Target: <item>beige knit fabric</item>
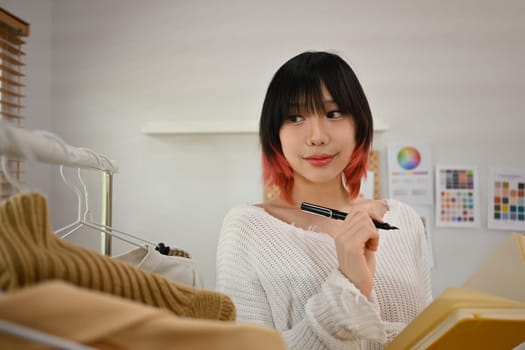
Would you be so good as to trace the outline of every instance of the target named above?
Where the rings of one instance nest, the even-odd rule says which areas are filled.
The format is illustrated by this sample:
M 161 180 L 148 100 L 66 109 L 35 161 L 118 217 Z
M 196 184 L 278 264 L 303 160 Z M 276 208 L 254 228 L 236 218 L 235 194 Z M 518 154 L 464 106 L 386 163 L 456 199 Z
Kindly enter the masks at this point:
M 48 280 L 59 279 L 92 290 L 96 290 L 153 306 L 169 310 L 180 316 L 208 319 L 227 320 L 235 320 L 235 307 L 230 298 L 224 294 L 191 288 L 173 283 L 155 274 L 146 272 L 124 263 L 117 261 L 93 251 L 79 247 L 59 239 L 52 231 L 49 223 L 46 197 L 39 193 L 22 193 L 9 198 L 0 205 L 0 289 L 9 291 Z
M 285 350 L 285 344 L 277 331 L 267 328 L 220 321 L 178 317 L 169 312 L 109 295 L 73 286 L 62 281 L 49 281 L 15 291 L 0 299 L 0 313 L 2 320 L 26 327 L 100 350 L 156 350 L 160 349 L 179 350 L 200 350 L 204 349 L 223 350 Z M 43 345 L 27 339 L 0 332 L 0 349 L 9 350 L 44 350 Z

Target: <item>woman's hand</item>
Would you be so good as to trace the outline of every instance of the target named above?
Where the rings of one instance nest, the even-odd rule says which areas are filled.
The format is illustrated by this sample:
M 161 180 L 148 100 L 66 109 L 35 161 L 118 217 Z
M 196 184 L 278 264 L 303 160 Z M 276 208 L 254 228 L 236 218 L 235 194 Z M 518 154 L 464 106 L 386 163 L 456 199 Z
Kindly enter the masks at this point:
M 370 213 L 357 206 L 350 211 L 337 232 L 335 232 L 334 237 L 340 270 L 364 295 L 368 297 L 372 290 L 376 264 L 375 253 L 378 247 L 379 241 L 379 235 L 370 217 Z
M 370 217 L 378 221 L 383 222 L 383 217 L 389 209 L 388 204 L 386 200 L 377 200 L 364 199 L 358 200 L 351 204 L 351 208 L 358 208 L 368 213 Z

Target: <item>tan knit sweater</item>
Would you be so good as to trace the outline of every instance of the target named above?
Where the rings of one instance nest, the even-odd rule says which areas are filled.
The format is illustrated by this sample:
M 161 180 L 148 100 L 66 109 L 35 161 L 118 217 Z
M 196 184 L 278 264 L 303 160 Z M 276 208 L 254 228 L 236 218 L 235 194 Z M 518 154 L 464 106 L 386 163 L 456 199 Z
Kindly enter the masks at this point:
M 0 290 L 9 291 L 48 280 L 59 279 L 92 290 L 96 290 L 153 306 L 169 310 L 180 316 L 206 319 L 235 320 L 235 307 L 230 298 L 220 293 L 196 289 L 173 283 L 159 276 L 136 268 L 130 265 L 117 261 L 93 251 L 79 247 L 59 239 L 52 231 L 49 223 L 46 197 L 39 193 L 24 193 L 13 196 L 0 204 Z
M 285 344 L 278 332 L 269 328 L 220 321 L 178 317 L 169 312 L 102 293 L 76 287 L 61 281 L 49 281 L 15 291 L 0 299 L 0 314 L 3 321 L 7 321 L 100 350 L 155 350 L 159 349 L 180 350 L 200 350 L 204 349 L 223 350 L 285 350 Z M 33 350 L 45 348 L 30 340 L 0 332 L 0 349 Z

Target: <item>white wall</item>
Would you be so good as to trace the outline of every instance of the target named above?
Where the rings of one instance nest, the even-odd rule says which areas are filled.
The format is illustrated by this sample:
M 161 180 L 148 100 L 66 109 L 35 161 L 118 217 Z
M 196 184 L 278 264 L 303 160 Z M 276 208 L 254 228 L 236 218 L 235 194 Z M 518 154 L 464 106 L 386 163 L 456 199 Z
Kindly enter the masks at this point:
M 256 135 L 176 136 L 153 137 L 140 134 L 141 125 L 149 121 L 257 119 L 266 87 L 276 69 L 291 56 L 308 49 L 332 49 L 342 54 L 356 70 L 368 95 L 373 113 L 387 122 L 391 129 L 376 136 L 375 148 L 383 152 L 390 142 L 423 143 L 433 144 L 435 163 L 478 165 L 480 171 L 482 214 L 486 216 L 487 175 L 489 166 L 525 166 L 522 101 L 525 91 L 525 69 L 522 63 L 525 52 L 525 4 L 519 0 L 442 2 L 398 1 L 386 4 L 352 1 L 195 1 L 191 2 L 122 0 L 106 1 L 53 0 L 50 7 L 37 0 L 2 1 L 19 7 L 21 16 L 34 15 L 38 7 L 51 8 L 51 129 L 71 143 L 89 147 L 118 161 L 121 171 L 115 178 L 114 225 L 151 239 L 188 249 L 200 264 L 207 286 L 213 288 L 215 281 L 215 249 L 222 218 L 229 207 L 243 202 L 259 202 L 262 198 L 258 144 Z M 448 286 L 460 285 L 483 259 L 509 233 L 485 229 L 485 221 L 481 229 L 431 229 L 436 265 L 432 275 L 435 295 Z M 75 215 L 75 200 L 53 171 L 50 200 L 53 223 L 56 228 L 72 221 Z M 86 174 L 89 183 L 93 212 L 98 215 L 100 204 L 100 179 L 97 173 Z M 72 236 L 75 242 L 97 248 L 97 237 L 88 231 Z M 49 34 L 47 24 L 32 23 L 33 36 L 42 31 Z M 116 244 L 115 251 L 119 253 L 131 247 Z

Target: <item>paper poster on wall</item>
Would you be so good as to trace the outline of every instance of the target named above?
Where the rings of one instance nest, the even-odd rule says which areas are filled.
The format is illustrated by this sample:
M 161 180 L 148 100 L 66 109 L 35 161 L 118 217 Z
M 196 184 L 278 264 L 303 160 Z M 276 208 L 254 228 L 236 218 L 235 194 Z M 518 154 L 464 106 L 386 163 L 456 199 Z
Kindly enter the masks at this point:
M 492 229 L 497 229 L 512 230 L 520 232 L 525 232 L 525 169 L 499 168 L 491 168 L 489 174 L 488 203 L 488 227 Z
M 436 226 L 471 227 L 480 227 L 479 193 L 478 174 L 476 168 L 471 166 L 436 166 L 436 211 L 435 218 Z
M 431 234 L 430 230 L 431 224 L 432 206 L 418 205 L 411 205 L 416 211 L 420 217 L 423 223 L 429 254 L 429 260 L 430 268 L 434 268 L 435 264 L 433 253 Z
M 431 149 L 430 145 L 408 145 L 392 144 L 387 147 L 388 180 L 389 188 L 389 197 L 411 204 L 433 204 L 433 165 Z

